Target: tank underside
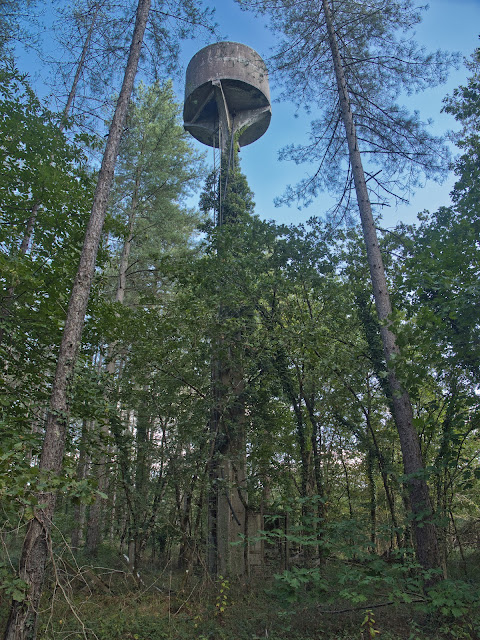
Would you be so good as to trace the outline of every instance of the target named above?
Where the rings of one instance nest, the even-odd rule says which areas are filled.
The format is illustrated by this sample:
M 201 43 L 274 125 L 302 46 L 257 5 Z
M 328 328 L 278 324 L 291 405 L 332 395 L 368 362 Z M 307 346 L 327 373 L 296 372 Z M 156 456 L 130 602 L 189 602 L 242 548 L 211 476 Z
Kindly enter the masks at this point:
M 204 48 L 193 57 L 187 69 L 184 111 L 184 127 L 197 139 L 207 146 L 221 146 L 218 132 L 222 130 L 222 120 L 228 120 L 226 124 L 229 132 L 238 133 L 238 142 L 242 147 L 250 144 L 262 136 L 268 128 L 271 117 L 270 97 L 267 72 L 264 62 L 254 50 L 240 43 L 222 42 Z

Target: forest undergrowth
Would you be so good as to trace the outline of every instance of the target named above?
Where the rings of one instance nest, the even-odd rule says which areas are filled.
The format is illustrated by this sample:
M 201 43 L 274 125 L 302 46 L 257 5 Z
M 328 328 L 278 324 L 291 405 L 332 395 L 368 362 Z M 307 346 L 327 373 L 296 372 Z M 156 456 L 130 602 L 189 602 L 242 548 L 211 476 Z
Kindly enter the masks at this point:
M 270 566 L 248 577 L 229 579 L 222 576 L 212 579 L 199 566 L 188 571 L 175 569 L 159 559 L 145 563 L 140 574 L 133 576 L 116 550 L 104 546 L 95 561 L 81 553 L 75 556 L 66 548 L 50 565 L 38 633 L 39 640 L 65 640 L 72 638 L 100 640 L 258 640 L 265 638 L 272 640 L 353 640 L 380 638 L 387 640 L 477 640 L 480 636 L 480 611 L 478 606 L 480 553 L 472 552 L 468 559 L 468 577 L 462 559 L 452 555 L 448 569 L 449 579 L 430 589 L 424 589 L 424 577 L 409 559 L 386 560 L 374 554 L 369 557 L 330 559 L 310 568 L 292 566 L 277 573 Z M 6 593 L 0 604 L 0 627 L 4 627 L 8 613 L 9 598 Z

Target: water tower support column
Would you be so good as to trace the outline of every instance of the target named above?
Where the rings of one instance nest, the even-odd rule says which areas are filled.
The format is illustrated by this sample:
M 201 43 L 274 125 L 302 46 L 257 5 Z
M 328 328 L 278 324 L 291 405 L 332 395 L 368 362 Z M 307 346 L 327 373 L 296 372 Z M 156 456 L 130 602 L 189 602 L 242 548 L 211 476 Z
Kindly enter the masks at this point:
M 212 379 L 213 403 L 209 428 L 213 442 L 213 451 L 209 472 L 211 487 L 208 503 L 208 517 L 207 564 L 210 574 L 239 575 L 248 571 L 247 550 L 241 544 L 232 546 L 232 542 L 241 542 L 241 534 L 248 534 L 248 510 L 246 502 L 246 418 L 242 361 L 243 337 L 240 332 L 227 344 L 220 334 L 213 348 Z M 242 147 L 254 142 L 264 134 L 270 124 L 271 110 L 267 68 L 261 57 L 251 48 L 235 42 L 220 42 L 204 48 L 194 56 L 187 67 L 184 112 L 184 128 L 204 144 L 220 150 L 224 170 L 228 175 L 231 149 L 234 143 Z M 223 183 L 221 170 L 218 224 L 223 223 L 222 208 L 229 189 Z M 227 310 L 222 304 L 219 313 L 225 321 L 242 311 L 234 309 Z

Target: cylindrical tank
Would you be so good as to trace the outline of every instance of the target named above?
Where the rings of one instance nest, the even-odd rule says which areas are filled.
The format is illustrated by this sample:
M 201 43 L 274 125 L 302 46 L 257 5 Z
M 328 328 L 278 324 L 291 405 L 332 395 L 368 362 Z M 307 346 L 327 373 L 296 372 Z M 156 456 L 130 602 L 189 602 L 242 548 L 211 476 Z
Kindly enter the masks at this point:
M 215 132 L 218 128 L 219 120 L 219 111 L 217 101 L 218 94 L 212 88 L 220 81 L 223 94 L 229 113 L 233 120 L 233 129 L 240 131 L 238 141 L 241 147 L 252 143 L 264 134 L 268 127 L 271 119 L 270 96 L 267 67 L 259 54 L 248 46 L 234 42 L 220 42 L 205 47 L 195 54 L 187 67 L 184 110 L 184 126 L 195 138 L 206 145 L 213 146 L 218 144 Z

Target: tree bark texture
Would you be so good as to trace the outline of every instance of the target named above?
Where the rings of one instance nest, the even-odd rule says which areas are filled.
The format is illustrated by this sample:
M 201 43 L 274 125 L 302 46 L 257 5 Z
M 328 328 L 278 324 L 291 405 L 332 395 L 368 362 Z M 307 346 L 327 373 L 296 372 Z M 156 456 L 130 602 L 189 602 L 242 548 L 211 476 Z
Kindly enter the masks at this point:
M 81 340 L 90 290 L 114 172 L 115 163 L 136 73 L 150 7 L 150 0 L 139 0 L 133 36 L 121 90 L 110 129 L 99 175 L 90 218 L 87 228 L 79 265 L 68 307 L 52 390 L 40 463 L 41 472 L 61 474 L 67 428 L 69 387 L 73 375 L 76 356 Z M 20 561 L 20 577 L 29 585 L 29 594 L 24 602 L 13 601 L 5 633 L 5 640 L 34 640 L 36 636 L 38 609 L 42 591 L 49 546 L 49 537 L 56 500 L 55 493 L 39 495 L 39 503 L 44 507 L 38 509 L 34 518 L 29 523 Z
M 381 323 L 381 335 L 385 357 L 389 367 L 388 378 L 392 396 L 392 410 L 399 436 L 408 488 L 416 546 L 417 558 L 424 569 L 438 568 L 440 564 L 436 529 L 431 520 L 432 509 L 428 487 L 424 474 L 424 469 L 419 440 L 413 422 L 413 413 L 409 395 L 402 387 L 392 366 L 392 360 L 399 352 L 395 337 L 388 324 L 391 308 L 384 267 L 377 236 L 364 172 L 356 132 L 344 71 L 334 29 L 332 14 L 327 0 L 321 0 L 326 22 L 329 42 L 337 83 L 341 113 L 346 133 L 350 160 L 360 214 L 375 302 L 378 317 Z

